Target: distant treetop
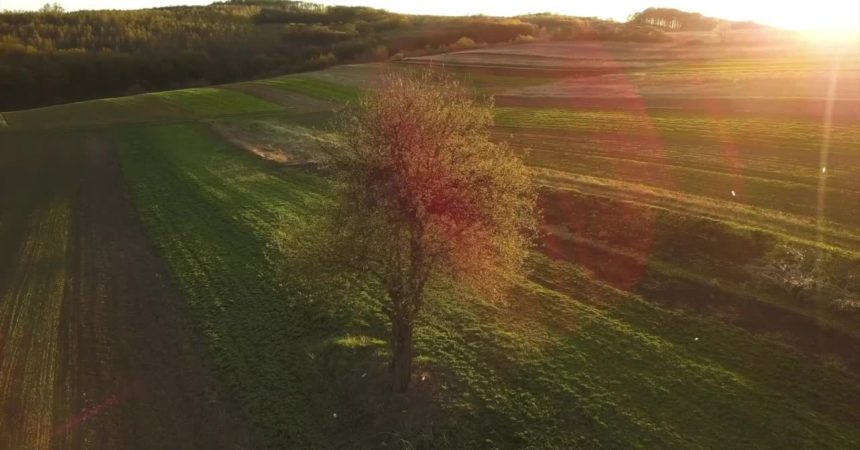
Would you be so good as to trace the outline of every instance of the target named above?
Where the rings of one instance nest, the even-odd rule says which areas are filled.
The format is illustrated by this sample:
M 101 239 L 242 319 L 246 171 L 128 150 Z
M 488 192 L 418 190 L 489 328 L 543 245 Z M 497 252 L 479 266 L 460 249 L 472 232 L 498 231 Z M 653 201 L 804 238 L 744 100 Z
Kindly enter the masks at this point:
M 712 31 L 723 20 L 705 16 L 699 13 L 695 13 L 687 12 L 672 8 L 655 8 L 651 7 L 632 15 L 629 22 L 641 25 L 648 25 L 672 31 Z

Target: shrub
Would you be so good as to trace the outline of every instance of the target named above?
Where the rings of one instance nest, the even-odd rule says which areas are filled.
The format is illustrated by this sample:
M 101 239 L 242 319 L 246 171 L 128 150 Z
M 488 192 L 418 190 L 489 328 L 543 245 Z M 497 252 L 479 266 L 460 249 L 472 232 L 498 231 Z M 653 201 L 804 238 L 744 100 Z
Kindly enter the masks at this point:
M 761 261 L 750 266 L 751 272 L 764 281 L 768 290 L 776 290 L 781 294 L 790 296 L 796 300 L 818 302 L 840 310 L 860 309 L 860 278 L 857 274 L 860 270 L 856 261 L 848 261 L 820 250 L 783 244 L 778 246 Z
M 313 68 L 323 68 L 331 66 L 337 64 L 337 57 L 333 53 L 329 52 L 324 54 L 321 54 L 311 60 L 308 64 Z
M 517 43 L 528 43 L 535 42 L 536 40 L 535 36 L 529 35 L 519 35 L 515 38 L 514 42 Z
M 476 43 L 473 39 L 464 36 L 459 39 L 454 43 L 450 45 L 450 48 L 454 50 L 463 50 L 472 49 L 476 47 Z

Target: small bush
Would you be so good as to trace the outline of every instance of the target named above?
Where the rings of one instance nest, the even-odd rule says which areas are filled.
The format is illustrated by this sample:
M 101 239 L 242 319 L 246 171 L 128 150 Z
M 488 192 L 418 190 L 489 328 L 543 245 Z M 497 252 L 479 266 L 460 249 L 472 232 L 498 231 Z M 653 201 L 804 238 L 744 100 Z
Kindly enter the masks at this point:
M 841 310 L 860 309 L 860 278 L 857 274 L 859 268 L 856 262 L 843 259 L 819 250 L 792 246 L 782 244 L 777 247 L 760 262 L 751 266 L 752 272 L 766 283 L 766 289 L 774 289 L 797 300 L 817 302 Z
M 463 50 L 472 49 L 477 46 L 474 40 L 468 37 L 463 36 L 450 46 L 452 50 Z
M 329 52 L 327 53 L 318 55 L 307 62 L 306 67 L 308 69 L 317 69 L 326 68 L 337 64 L 337 57 L 333 53 Z
M 521 34 L 516 37 L 514 41 L 516 43 L 531 43 L 536 41 L 535 37 L 531 35 L 523 35 Z

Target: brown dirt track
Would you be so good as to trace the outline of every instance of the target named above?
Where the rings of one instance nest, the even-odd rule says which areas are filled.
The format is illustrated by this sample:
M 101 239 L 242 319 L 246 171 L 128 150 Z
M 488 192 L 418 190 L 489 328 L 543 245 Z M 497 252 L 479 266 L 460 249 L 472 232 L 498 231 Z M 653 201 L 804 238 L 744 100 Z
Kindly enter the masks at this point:
M 232 430 L 219 399 L 219 390 L 200 358 L 181 311 L 182 298 L 176 293 L 144 233 L 123 184 L 117 156 L 108 137 L 91 134 L 72 134 L 26 137 L 27 148 L 20 147 L 15 135 L 0 135 L 0 362 L 0 449 L 83 448 L 125 449 L 196 448 L 206 449 L 233 448 L 242 443 L 242 433 Z

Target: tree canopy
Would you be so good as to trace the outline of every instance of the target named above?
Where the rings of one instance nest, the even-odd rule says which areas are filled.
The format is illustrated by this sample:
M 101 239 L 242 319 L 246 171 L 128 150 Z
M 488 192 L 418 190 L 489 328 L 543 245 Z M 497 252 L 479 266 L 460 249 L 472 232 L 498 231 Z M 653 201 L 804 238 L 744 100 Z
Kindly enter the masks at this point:
M 687 12 L 672 8 L 649 8 L 637 13 L 632 16 L 630 22 L 643 25 L 648 25 L 674 31 L 711 31 L 723 21 L 719 19 L 705 16 L 699 13 Z

